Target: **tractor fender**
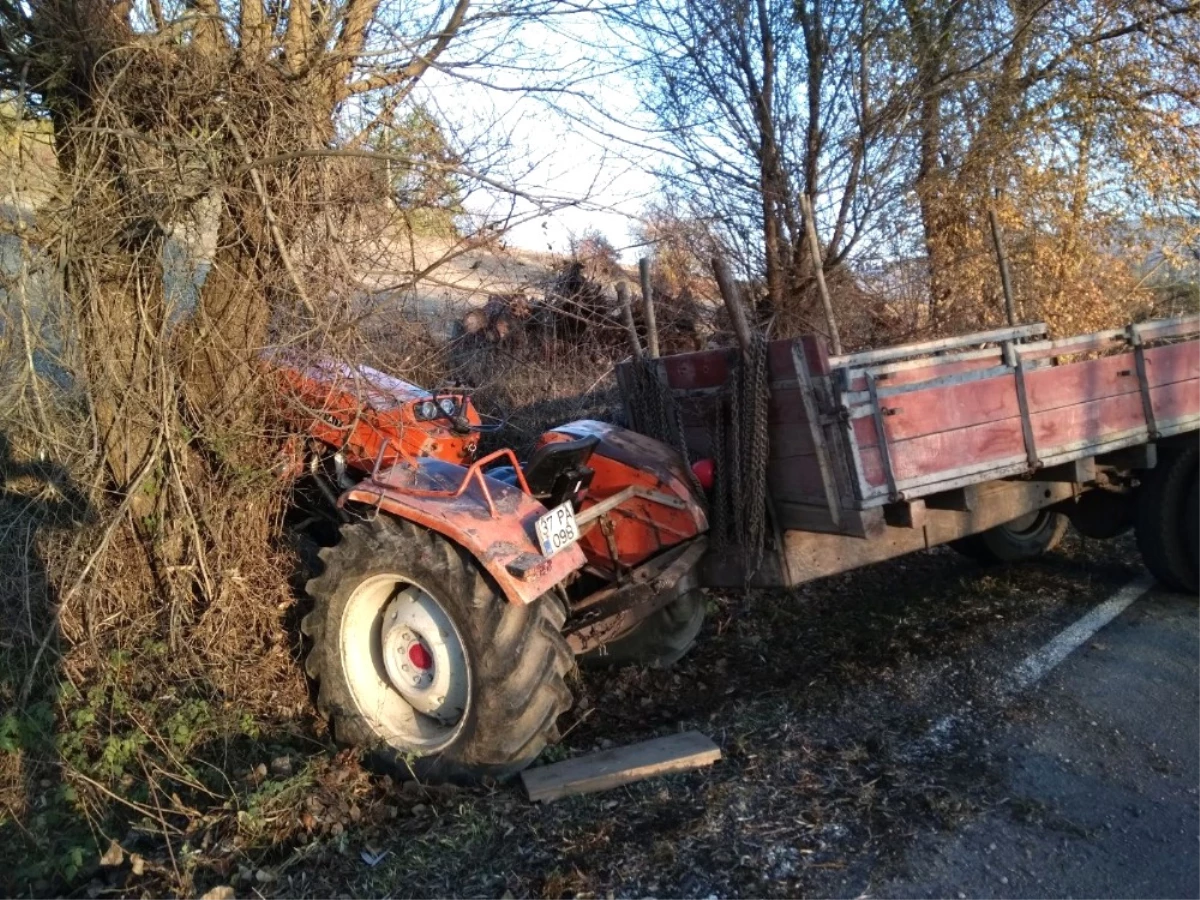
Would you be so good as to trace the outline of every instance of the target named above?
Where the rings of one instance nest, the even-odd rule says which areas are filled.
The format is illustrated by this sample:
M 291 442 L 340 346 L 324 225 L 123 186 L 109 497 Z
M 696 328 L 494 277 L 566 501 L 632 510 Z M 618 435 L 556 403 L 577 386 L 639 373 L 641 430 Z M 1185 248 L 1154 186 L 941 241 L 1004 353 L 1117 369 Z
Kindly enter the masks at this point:
M 353 505 L 381 511 L 439 533 L 469 552 L 496 582 L 507 599 L 514 604 L 530 604 L 585 564 L 584 554 L 576 543 L 546 559 L 541 553 L 534 531 L 536 520 L 547 511 L 543 505 L 517 487 L 459 465 L 432 458 L 420 458 L 382 470 L 351 488 L 339 498 L 339 506 Z

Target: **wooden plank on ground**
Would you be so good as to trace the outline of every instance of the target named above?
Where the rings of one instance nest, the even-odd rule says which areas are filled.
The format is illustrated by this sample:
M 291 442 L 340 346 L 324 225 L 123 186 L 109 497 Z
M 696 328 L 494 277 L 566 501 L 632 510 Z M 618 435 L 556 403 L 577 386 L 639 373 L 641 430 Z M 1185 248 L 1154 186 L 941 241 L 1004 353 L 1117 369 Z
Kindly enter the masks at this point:
M 721 750 L 706 736 L 694 730 L 602 751 L 562 762 L 527 770 L 521 776 L 531 801 L 549 801 L 572 795 L 602 791 L 652 777 L 713 764 L 721 758 Z

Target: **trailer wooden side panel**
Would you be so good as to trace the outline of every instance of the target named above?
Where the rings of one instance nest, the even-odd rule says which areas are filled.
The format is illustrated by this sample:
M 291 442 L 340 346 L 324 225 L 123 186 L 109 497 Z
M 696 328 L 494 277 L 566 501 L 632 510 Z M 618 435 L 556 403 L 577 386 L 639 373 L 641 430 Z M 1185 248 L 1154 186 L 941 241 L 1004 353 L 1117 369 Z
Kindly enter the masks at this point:
M 1007 365 L 961 369 L 947 377 L 945 361 L 934 361 L 927 369 L 934 377 L 918 382 L 913 375 L 920 367 L 905 370 L 910 380 L 904 385 L 874 383 L 874 391 L 847 391 L 842 395 L 851 419 L 848 431 L 856 452 L 859 495 L 867 507 L 902 495 L 911 499 L 1003 469 L 1032 469 L 1200 428 L 1200 339 L 1139 348 L 1133 330 L 1125 352 L 1055 365 L 1041 346 L 1035 362 L 1026 365 L 1019 346 L 1010 347 Z

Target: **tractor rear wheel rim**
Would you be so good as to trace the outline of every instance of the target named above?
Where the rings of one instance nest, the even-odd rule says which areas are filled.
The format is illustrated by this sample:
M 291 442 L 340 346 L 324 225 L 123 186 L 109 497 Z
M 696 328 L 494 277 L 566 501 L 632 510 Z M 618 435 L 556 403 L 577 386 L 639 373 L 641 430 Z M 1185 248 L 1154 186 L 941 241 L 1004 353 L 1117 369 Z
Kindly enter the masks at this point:
M 460 633 L 448 613 L 430 592 L 400 575 L 378 575 L 363 580 L 350 595 L 342 621 L 340 646 L 344 670 L 359 713 L 372 725 L 379 737 L 395 748 L 425 755 L 446 747 L 462 729 L 471 698 L 470 668 Z

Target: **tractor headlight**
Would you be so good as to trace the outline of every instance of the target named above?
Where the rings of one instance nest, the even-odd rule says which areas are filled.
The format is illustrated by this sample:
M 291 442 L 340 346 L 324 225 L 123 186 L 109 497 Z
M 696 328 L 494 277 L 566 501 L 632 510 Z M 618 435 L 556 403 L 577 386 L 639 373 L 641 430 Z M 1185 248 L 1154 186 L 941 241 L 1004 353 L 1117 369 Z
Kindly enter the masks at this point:
M 438 413 L 438 406 L 431 400 L 424 400 L 415 404 L 414 413 L 416 419 L 420 421 L 425 421 L 434 418 Z
M 439 402 L 439 406 L 442 413 L 446 416 L 453 416 L 457 411 L 457 405 L 454 398 L 450 397 L 444 397 Z

